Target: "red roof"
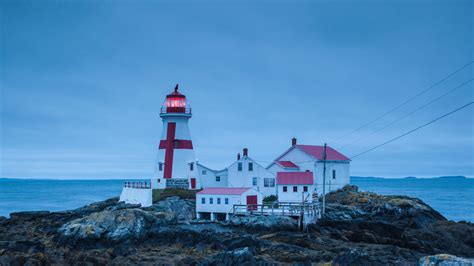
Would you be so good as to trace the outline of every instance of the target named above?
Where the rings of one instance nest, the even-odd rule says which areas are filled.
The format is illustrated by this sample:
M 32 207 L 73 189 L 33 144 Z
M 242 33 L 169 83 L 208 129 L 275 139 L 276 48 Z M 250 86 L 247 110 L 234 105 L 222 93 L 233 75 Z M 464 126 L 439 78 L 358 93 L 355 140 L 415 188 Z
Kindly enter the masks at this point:
M 251 188 L 205 188 L 197 193 L 197 194 L 212 195 L 240 195 L 245 192 L 249 190 Z
M 276 183 L 278 185 L 310 185 L 314 184 L 313 176 L 313 172 L 277 172 Z
M 319 160 L 324 160 L 323 155 L 324 150 L 324 146 L 304 145 L 297 145 L 295 146 L 301 149 L 301 150 L 310 155 L 311 155 Z M 341 153 L 332 148 L 328 146 L 327 145 L 326 154 L 326 160 L 331 161 L 346 161 L 350 160 L 350 159 Z
M 300 168 L 297 165 L 290 161 L 276 161 L 276 163 L 277 163 L 283 167 L 288 168 Z

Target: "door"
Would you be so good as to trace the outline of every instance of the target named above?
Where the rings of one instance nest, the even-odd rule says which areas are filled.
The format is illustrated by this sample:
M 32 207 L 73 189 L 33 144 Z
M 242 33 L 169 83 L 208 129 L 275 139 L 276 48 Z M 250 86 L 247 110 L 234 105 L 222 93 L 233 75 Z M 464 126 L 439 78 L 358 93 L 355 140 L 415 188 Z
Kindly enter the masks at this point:
M 247 196 L 247 207 L 249 211 L 256 210 L 257 210 L 257 196 L 255 195 L 251 195 Z
M 195 189 L 196 187 L 196 179 L 195 178 L 191 178 L 191 189 Z

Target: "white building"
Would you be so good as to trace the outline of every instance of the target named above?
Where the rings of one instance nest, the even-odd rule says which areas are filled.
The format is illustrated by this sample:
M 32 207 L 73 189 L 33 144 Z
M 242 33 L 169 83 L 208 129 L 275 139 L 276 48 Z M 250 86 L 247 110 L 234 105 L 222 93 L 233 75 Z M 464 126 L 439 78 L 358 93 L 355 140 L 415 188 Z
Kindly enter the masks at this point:
M 315 187 L 314 182 L 313 173 L 309 171 L 305 172 L 297 172 L 291 171 L 289 172 L 277 172 L 276 182 L 277 186 L 277 193 L 279 202 L 283 202 L 300 203 L 304 202 L 311 203 L 313 200 L 313 193 L 315 193 Z
M 248 205 L 248 208 L 252 209 L 256 209 L 256 204 L 261 205 L 263 197 L 259 192 L 251 188 L 206 188 L 196 193 L 196 213 L 198 219 L 219 220 L 225 220 L 228 218 L 228 214 L 232 212 L 234 205 Z
M 263 196 L 276 195 L 275 175 L 257 162 L 248 156 L 248 148 L 243 148 L 243 156 L 237 155 L 237 160 L 226 168 L 219 171 L 213 170 L 198 163 L 199 177 L 199 182 L 203 188 L 211 188 L 222 187 L 239 188 L 246 187 L 251 188 L 261 193 Z
M 209 188 L 228 187 L 227 176 L 227 169 L 219 170 L 214 170 L 203 165 L 199 163 L 197 164 L 198 168 L 198 187 L 201 188 Z
M 292 146 L 281 155 L 274 160 L 275 161 L 266 168 L 275 175 L 279 172 L 285 172 L 298 171 L 303 172 L 308 171 L 313 172 L 314 183 L 318 194 L 322 194 L 323 180 L 324 150 L 324 146 L 304 145 L 298 145 L 294 137 L 292 140 Z M 335 190 L 341 188 L 350 182 L 350 159 L 341 153 L 332 148 L 327 145 L 326 152 L 326 192 Z

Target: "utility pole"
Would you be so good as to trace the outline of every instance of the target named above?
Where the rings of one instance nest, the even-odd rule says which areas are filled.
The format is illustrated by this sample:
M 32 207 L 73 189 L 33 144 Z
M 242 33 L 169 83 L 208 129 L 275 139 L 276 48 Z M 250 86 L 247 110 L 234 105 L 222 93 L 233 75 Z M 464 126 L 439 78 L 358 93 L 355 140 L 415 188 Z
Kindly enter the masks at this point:
M 326 208 L 325 200 L 325 196 L 326 176 L 326 161 L 327 155 L 326 151 L 327 149 L 327 145 L 325 142 L 324 146 L 323 157 L 323 203 L 322 214 L 324 217 L 325 213 L 325 206 Z

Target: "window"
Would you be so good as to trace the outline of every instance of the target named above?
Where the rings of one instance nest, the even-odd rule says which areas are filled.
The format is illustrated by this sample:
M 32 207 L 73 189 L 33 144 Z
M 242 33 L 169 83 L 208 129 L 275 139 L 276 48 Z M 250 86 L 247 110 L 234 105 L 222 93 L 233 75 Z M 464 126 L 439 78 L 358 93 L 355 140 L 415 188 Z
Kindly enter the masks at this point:
M 250 162 L 248 164 L 248 171 L 253 171 L 253 164 L 254 163 Z
M 332 179 L 336 179 L 336 170 L 332 170 Z
M 238 162 L 238 171 L 242 171 L 242 163 L 240 162 Z
M 216 176 L 215 178 L 216 182 L 220 182 L 221 179 L 220 176 Z
M 293 192 L 297 192 L 298 191 L 298 187 L 297 186 L 293 186 Z
M 275 179 L 273 178 L 264 178 L 264 187 L 275 187 Z
M 287 186 L 283 186 L 283 192 L 287 192 Z
M 303 190 L 304 192 L 308 192 L 308 187 L 307 186 L 303 186 Z
M 194 167 L 194 163 L 190 163 L 190 171 L 193 171 Z
M 207 173 L 207 171 L 206 170 L 202 170 L 202 175 L 206 175 Z
M 209 201 L 210 204 L 213 204 L 213 198 L 210 198 Z
M 252 180 L 252 184 L 253 186 L 257 186 L 257 177 L 253 177 Z
M 228 198 L 225 198 L 225 204 L 228 205 L 229 203 L 229 202 Z
M 221 204 L 221 198 L 217 198 L 217 204 Z
M 204 204 L 205 204 L 205 198 L 203 198 L 205 197 L 201 198 L 201 203 Z
M 163 171 L 163 163 L 160 162 L 159 165 L 159 171 Z

